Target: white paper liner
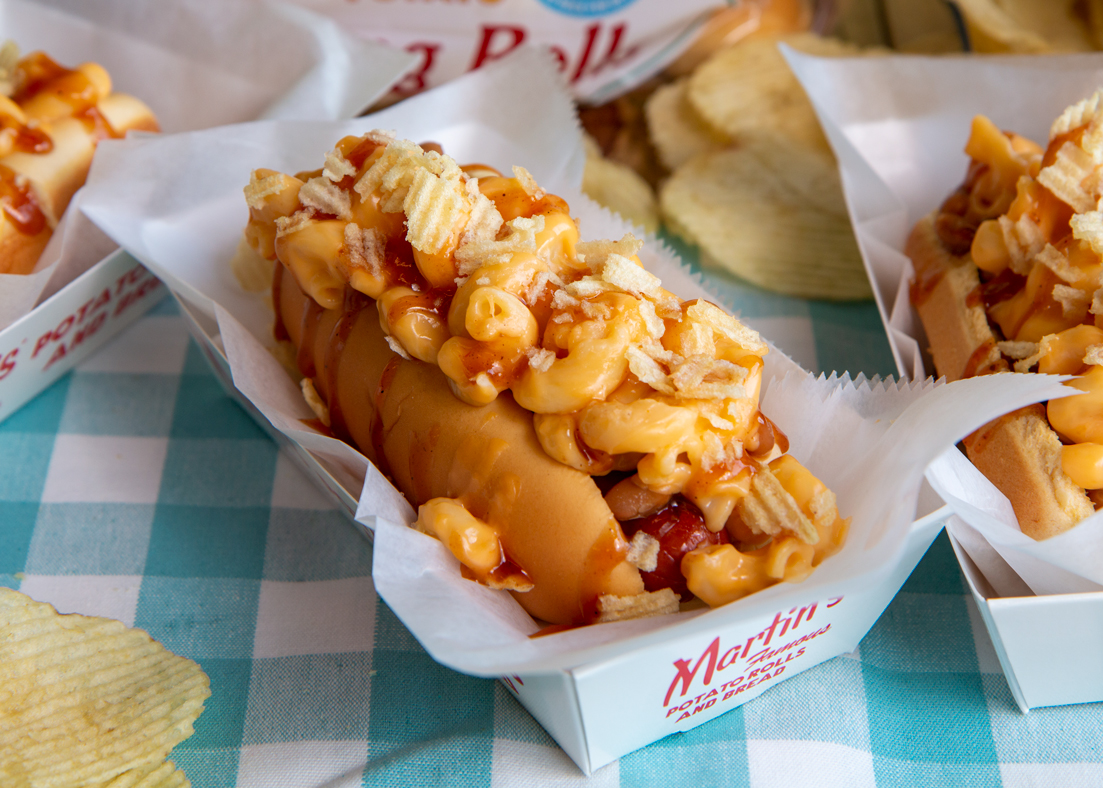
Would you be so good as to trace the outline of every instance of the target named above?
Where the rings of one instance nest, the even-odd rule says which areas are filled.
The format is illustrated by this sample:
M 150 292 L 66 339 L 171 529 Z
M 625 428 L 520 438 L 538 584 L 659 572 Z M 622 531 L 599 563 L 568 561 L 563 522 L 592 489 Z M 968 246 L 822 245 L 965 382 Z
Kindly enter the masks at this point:
M 354 116 L 390 88 L 414 62 L 414 56 L 344 36 L 332 21 L 296 7 L 251 3 L 210 3 L 203 0 L 134 3 L 129 0 L 101 0 L 97 3 L 56 1 L 57 9 L 21 0 L 0 0 L 0 40 L 13 39 L 24 54 L 40 49 L 62 65 L 71 66 L 88 61 L 100 62 L 111 74 L 114 91 L 136 95 L 150 106 L 166 134 L 266 117 L 332 119 Z M 0 331 L 114 251 L 115 245 L 75 210 L 67 210 L 31 275 L 0 274 Z
M 199 310 L 217 321 L 236 384 L 279 429 L 310 446 L 328 468 L 338 462 L 347 475 L 361 459 L 344 444 L 308 431 L 299 420 L 311 416 L 292 381 L 264 347 L 271 346 L 272 313 L 262 297 L 242 293 L 227 266 L 248 217 L 242 191 L 251 169 L 260 165 L 292 171 L 314 167 L 341 136 L 379 127 L 415 140 L 436 139 L 459 161 L 483 161 L 507 172 L 520 161 L 543 187 L 568 199 L 585 238 L 620 238 L 628 226 L 581 196 L 581 139 L 569 98 L 544 57 L 526 53 L 497 68 L 488 68 L 366 119 L 342 123 L 256 123 L 168 137 L 129 140 L 105 145 L 90 177 L 84 209 L 93 220 Z M 995 413 L 1052 395 L 1057 386 L 1051 378 L 1019 375 L 1010 386 L 997 386 L 988 378 L 947 386 L 816 379 L 776 350 L 766 358 L 764 408 L 790 436 L 792 451 L 836 491 L 842 512 L 855 518 L 846 547 L 800 585 L 779 585 L 721 609 L 581 629 L 531 640 L 538 626 L 510 596 L 462 579 L 456 561 L 440 543 L 407 527 L 414 511 L 374 468 L 366 467 L 356 518 L 375 530 L 373 580 L 381 596 L 439 662 L 470 674 L 497 675 L 563 668 L 600 655 L 613 656 L 652 639 L 735 620 L 755 612 L 784 608 L 787 600 L 835 589 L 850 594 L 877 581 L 896 564 L 915 512 L 915 498 L 927 463 Z M 667 287 L 688 298 L 709 296 L 668 249 L 653 244 L 643 257 Z
M 838 60 L 807 57 L 787 49 L 785 54 L 813 102 L 837 156 L 855 232 L 901 374 L 923 379 L 925 335 L 908 297 L 908 284 L 914 272 L 902 249 L 914 222 L 936 209 L 963 180 L 968 162 L 964 149 L 974 115 L 985 114 L 998 126 L 1046 144 L 1051 123 L 1069 106 L 1103 86 L 1103 56 L 1098 54 L 1038 57 L 923 57 L 901 56 Z M 1024 583 L 1037 595 L 1103 590 L 1103 517 L 1099 512 L 1064 534 L 1039 543 L 1022 534 L 1007 499 L 955 449 L 930 467 L 929 479 L 957 515 L 948 525 L 997 592 L 1021 593 Z M 1020 577 L 1008 578 L 1008 566 Z

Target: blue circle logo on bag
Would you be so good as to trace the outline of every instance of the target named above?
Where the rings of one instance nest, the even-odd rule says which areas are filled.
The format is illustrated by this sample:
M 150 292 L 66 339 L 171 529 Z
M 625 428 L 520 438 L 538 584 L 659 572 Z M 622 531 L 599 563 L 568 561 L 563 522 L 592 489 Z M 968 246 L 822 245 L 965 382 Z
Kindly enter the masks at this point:
M 579 17 L 590 17 L 608 14 L 620 10 L 636 1 L 634 0 L 538 0 L 541 4 L 563 14 Z

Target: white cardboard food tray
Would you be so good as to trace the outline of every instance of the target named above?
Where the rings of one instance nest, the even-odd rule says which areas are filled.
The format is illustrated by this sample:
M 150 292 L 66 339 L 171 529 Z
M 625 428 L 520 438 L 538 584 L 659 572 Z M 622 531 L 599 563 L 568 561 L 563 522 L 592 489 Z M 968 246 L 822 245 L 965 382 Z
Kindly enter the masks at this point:
M 1103 63 L 1098 56 L 959 58 L 896 57 L 832 62 L 790 55 L 794 69 L 812 98 L 839 159 L 851 217 L 901 376 L 914 378 L 925 375 L 921 351 L 927 339 L 906 295 L 912 271 L 902 247 L 913 223 L 938 206 L 963 179 L 967 160 L 963 150 L 973 115 L 985 114 L 1002 127 L 1044 142 L 1051 122 L 1065 108 L 1103 86 Z M 1008 565 L 1001 575 L 1004 595 L 998 594 L 954 535 L 952 524 L 947 529 L 967 583 L 983 619 L 1016 702 L 1024 713 L 1033 708 L 1103 700 L 1103 593 L 1078 593 L 1035 596 Z
M 117 250 L 0 333 L 0 422 L 6 418 L 132 322 L 165 296 L 166 288 L 136 260 L 123 250 Z
M 809 598 L 805 604 L 734 622 L 703 634 L 675 637 L 608 659 L 600 659 L 563 670 L 501 677 L 501 681 L 587 775 L 624 755 L 674 733 L 692 729 L 759 696 L 776 683 L 837 656 L 852 652 L 888 605 L 944 525 L 948 510 L 943 506 L 916 521 L 909 532 L 903 557 L 879 581 L 852 593 L 848 591 Z M 218 339 L 218 326 L 177 292 L 172 291 L 190 330 L 224 388 L 289 455 L 293 462 L 343 509 L 365 537 L 372 540 L 372 531 L 354 519 L 357 506 L 356 494 L 346 489 L 311 452 L 282 434 L 235 388 L 229 363 Z
M 1031 708 L 1103 701 L 1103 675 L 1099 656 L 1103 651 L 1103 593 L 1081 593 L 1044 596 L 1025 595 L 1021 596 L 999 596 L 952 532 L 948 531 L 951 543 L 971 592 L 991 637 L 998 658 L 1016 703 L 1025 714 Z
M 158 44 L 118 32 L 112 25 L 110 13 L 123 8 L 121 3 L 103 3 L 83 10 L 85 19 L 17 0 L 0 0 L 0 10 L 7 24 L 0 39 L 17 39 L 26 52 L 40 47 L 58 61 L 70 65 L 85 58 L 114 65 L 113 82 L 140 95 L 150 96 L 167 132 L 196 124 L 238 122 L 244 107 L 256 106 L 278 116 L 346 117 L 360 110 L 397 80 L 412 62 L 412 57 L 341 37 L 337 41 L 331 23 L 300 12 L 284 19 L 272 10 L 243 8 L 234 18 L 244 24 L 254 16 L 277 30 L 293 30 L 318 43 L 314 62 L 306 58 L 305 72 L 288 71 L 281 93 L 278 81 L 239 80 L 224 97 L 209 94 L 220 81 L 218 70 L 204 70 L 168 47 L 191 40 L 165 31 Z M 49 272 L 36 269 L 40 302 L 24 313 L 37 299 L 32 295 L 23 308 L 16 308 L 11 292 L 0 293 L 0 301 L 23 315 L 0 330 L 0 418 L 1 422 L 110 339 L 165 296 L 167 289 L 130 255 L 118 249 L 99 258 L 113 246 L 93 225 L 76 215 L 80 192 L 66 216 L 64 244 L 56 237 L 60 251 L 45 253 L 59 260 Z M 153 87 L 172 70 L 186 72 L 173 83 L 184 92 L 206 95 L 203 112 L 190 112 L 168 100 Z M 198 0 L 175 0 L 158 9 L 163 12 L 196 13 Z M 145 62 L 149 74 L 134 65 Z M 353 68 L 371 72 L 352 75 Z M 318 86 L 328 79 L 328 92 Z M 328 52 L 323 51 L 324 42 L 333 45 Z

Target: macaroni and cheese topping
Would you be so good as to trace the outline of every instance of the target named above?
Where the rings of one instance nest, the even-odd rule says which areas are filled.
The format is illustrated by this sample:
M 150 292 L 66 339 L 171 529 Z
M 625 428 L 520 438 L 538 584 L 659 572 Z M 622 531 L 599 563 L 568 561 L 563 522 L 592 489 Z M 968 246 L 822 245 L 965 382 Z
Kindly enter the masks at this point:
M 294 176 L 257 169 L 245 191 L 251 215 L 245 238 L 262 257 L 282 263 L 321 309 L 349 310 L 349 291 L 374 300 L 389 344 L 399 355 L 439 366 L 459 399 L 478 407 L 507 393 L 532 414 L 538 441 L 551 458 L 588 474 L 609 479 L 610 505 L 634 540 L 632 558 L 661 585 L 687 597 L 693 588 L 725 584 L 731 557 L 687 569 L 691 555 L 723 548 L 756 565 L 754 587 L 803 578 L 816 564 L 840 548 L 847 528 L 826 488 L 787 454 L 786 436 L 757 410 L 766 346 L 758 334 L 710 302 L 676 298 L 639 261 L 641 242 L 629 235 L 617 241 L 583 242 L 565 201 L 542 190 L 527 171 L 515 167 L 511 178 L 481 164 L 463 168 L 438 151 L 376 132 L 340 140 L 320 170 Z M 503 560 L 492 523 L 478 519 L 459 499 L 422 505 L 418 526 L 438 536 L 477 579 L 487 581 Z M 730 590 L 699 595 L 708 600 L 736 598 Z
M 102 139 L 120 137 L 131 129 L 157 131 L 156 121 L 147 107 L 135 98 L 112 92 L 111 78 L 102 66 L 88 62 L 73 68 L 62 67 L 41 51 L 21 56 L 17 44 L 0 41 L 0 274 L 27 274 L 33 269 L 73 195 L 84 182 L 96 146 Z
M 1062 469 L 1097 502 L 1103 485 L 1103 411 L 1103 209 L 1103 95 L 1102 91 L 1068 108 L 1052 125 L 1046 149 L 1014 134 L 1002 132 L 982 116 L 974 121 L 966 152 L 972 157 L 965 183 L 942 207 L 938 220 L 942 242 L 956 255 L 968 252 L 982 274 L 978 303 L 983 303 L 1001 355 L 1015 371 L 1078 375 L 1068 384 L 1086 393 L 1048 403 L 1047 418 L 1062 440 Z

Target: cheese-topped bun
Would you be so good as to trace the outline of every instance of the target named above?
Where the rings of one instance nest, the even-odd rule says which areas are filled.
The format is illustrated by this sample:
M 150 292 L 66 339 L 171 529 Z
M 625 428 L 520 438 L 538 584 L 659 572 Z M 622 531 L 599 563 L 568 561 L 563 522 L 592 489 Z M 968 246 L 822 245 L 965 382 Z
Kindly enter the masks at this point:
M 306 398 L 326 429 L 360 447 L 419 509 L 418 527 L 447 544 L 472 579 L 512 591 L 534 618 L 570 625 L 669 611 L 696 597 L 716 606 L 783 580 L 798 581 L 841 546 L 849 522 L 839 517 L 832 492 L 787 454 L 787 438 L 757 407 L 766 344 L 760 336 L 711 303 L 674 297 L 638 260 L 638 240 L 583 242 L 565 201 L 542 190 L 521 167 L 510 178 L 481 164 L 462 168 L 441 152 L 376 132 L 341 140 L 318 171 L 294 175 L 259 169 L 245 191 L 251 216 L 244 236 L 259 261 L 276 261 L 273 292 L 278 338 L 291 341 Z
M 969 458 L 1010 499 L 1023 532 L 1039 540 L 1064 532 L 1092 513 L 1103 500 L 1103 396 L 1103 213 L 1098 209 L 1103 193 L 1103 91 L 1068 108 L 1053 124 L 1046 148 L 1014 133 L 1002 131 L 984 116 L 975 117 L 965 150 L 971 159 L 963 182 L 937 210 L 916 225 L 905 248 L 916 270 L 910 297 L 925 327 L 937 372 L 950 380 L 1011 370 L 1076 375 L 1071 385 L 1085 393 L 1024 409 L 987 424 L 964 441 Z
M 64 68 L 39 51 L 20 59 L 17 49 L 10 42 L 0 48 L 0 236 L 0 273 L 25 274 L 32 270 L 74 193 L 85 182 L 96 144 L 103 138 L 124 136 L 130 130 L 158 131 L 158 123 L 146 104 L 130 96 L 112 93 L 110 77 L 102 67 L 90 62 L 73 69 Z

